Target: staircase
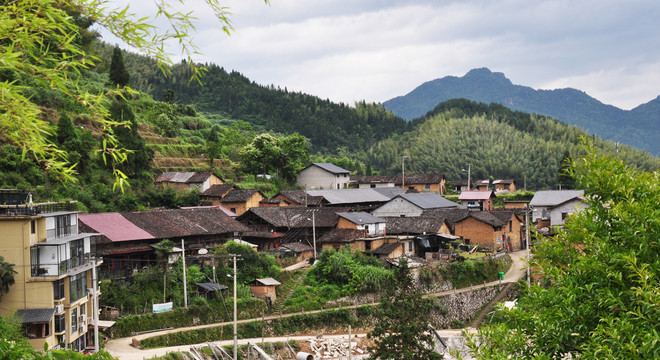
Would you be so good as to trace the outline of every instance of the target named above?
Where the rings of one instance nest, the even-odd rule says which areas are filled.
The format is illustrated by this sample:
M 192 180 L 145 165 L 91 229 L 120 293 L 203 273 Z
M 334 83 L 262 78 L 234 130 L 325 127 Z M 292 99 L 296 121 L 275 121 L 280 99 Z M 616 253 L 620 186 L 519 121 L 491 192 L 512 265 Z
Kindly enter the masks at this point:
M 297 287 L 301 285 L 306 276 L 306 274 L 309 269 L 304 269 L 297 274 L 295 279 L 287 284 L 287 288 L 285 290 L 285 296 L 279 296 L 273 305 L 272 313 L 279 313 L 283 309 L 285 301 L 291 296 Z

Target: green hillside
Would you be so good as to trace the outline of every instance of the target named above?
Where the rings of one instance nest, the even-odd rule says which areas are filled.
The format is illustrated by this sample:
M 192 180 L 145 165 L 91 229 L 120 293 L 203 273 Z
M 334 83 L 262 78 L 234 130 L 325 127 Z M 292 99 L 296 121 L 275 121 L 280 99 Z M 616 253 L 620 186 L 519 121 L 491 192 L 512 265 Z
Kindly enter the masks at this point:
M 450 180 L 467 178 L 467 174 L 461 171 L 471 164 L 472 179 L 515 179 L 520 188 L 526 183 L 528 189 L 557 189 L 559 169 L 566 153 L 573 157 L 579 155 L 576 149 L 585 133 L 578 128 L 564 124 L 548 117 L 513 111 L 499 104 L 488 105 L 465 100 L 452 100 L 440 104 L 425 116 L 414 121 L 415 128 L 408 133 L 382 141 L 368 151 L 366 159 L 374 168 L 386 172 L 399 172 L 401 167 L 401 155 L 407 155 L 406 172 L 444 172 Z M 656 170 L 660 168 L 660 159 L 647 153 L 619 145 L 617 156 L 644 170 Z M 596 143 L 606 153 L 614 155 L 616 151 L 614 143 L 596 139 Z
M 493 72 L 486 68 L 472 70 L 461 77 L 449 76 L 427 82 L 419 86 L 406 95 L 394 98 L 383 103 L 385 107 L 403 118 L 410 120 L 423 115 L 432 109 L 440 102 L 457 98 L 463 98 L 486 103 L 499 103 L 511 109 L 550 116 L 565 123 L 578 126 L 590 133 L 603 138 L 621 142 L 630 146 L 648 151 L 656 155 L 660 155 L 660 142 L 656 141 L 660 133 L 660 97 L 631 110 L 623 110 L 611 105 L 604 104 L 581 91 L 569 88 L 550 90 L 537 90 L 530 87 L 513 84 L 503 73 Z

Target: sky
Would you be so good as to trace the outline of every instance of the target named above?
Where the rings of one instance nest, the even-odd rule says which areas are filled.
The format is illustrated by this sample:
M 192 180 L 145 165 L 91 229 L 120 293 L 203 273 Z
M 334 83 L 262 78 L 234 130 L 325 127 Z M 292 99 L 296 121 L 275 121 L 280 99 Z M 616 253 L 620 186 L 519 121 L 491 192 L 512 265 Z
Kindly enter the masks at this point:
M 573 88 L 581 90 L 604 103 L 628 110 L 660 96 L 660 0 L 549 0 L 437 0 L 272 0 L 266 5 L 263 0 L 219 0 L 227 8 L 235 31 L 228 37 L 203 0 L 185 0 L 185 9 L 197 17 L 194 41 L 202 53 L 194 61 L 214 63 L 228 70 L 236 70 L 259 84 L 277 86 L 352 105 L 356 101 L 381 102 L 406 94 L 425 82 L 451 75 L 462 76 L 471 69 L 486 67 L 495 72 L 502 72 L 515 84 L 541 89 Z M 129 10 L 140 16 L 153 16 L 156 8 L 150 0 L 132 0 Z M 104 40 L 124 47 L 119 41 L 102 31 Z M 128 0 L 111 0 L 111 4 L 121 6 L 128 4 Z

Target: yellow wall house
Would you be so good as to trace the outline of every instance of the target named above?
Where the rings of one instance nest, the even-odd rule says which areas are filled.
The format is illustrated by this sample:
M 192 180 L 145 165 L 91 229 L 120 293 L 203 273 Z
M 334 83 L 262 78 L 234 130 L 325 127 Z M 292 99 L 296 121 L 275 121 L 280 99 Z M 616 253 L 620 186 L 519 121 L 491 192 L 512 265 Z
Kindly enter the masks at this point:
M 94 299 L 98 300 L 99 290 L 94 294 L 93 278 L 95 267 L 102 263 L 93 258 L 93 237 L 100 234 L 78 233 L 78 222 L 74 203 L 31 203 L 31 195 L 1 191 L 0 222 L 0 254 L 7 263 L 14 264 L 15 282 L 0 300 L 0 313 L 7 318 L 13 317 L 22 323 L 25 334 L 35 349 L 43 349 L 44 343 L 48 343 L 49 348 L 67 348 L 81 351 L 94 341 L 94 313 Z

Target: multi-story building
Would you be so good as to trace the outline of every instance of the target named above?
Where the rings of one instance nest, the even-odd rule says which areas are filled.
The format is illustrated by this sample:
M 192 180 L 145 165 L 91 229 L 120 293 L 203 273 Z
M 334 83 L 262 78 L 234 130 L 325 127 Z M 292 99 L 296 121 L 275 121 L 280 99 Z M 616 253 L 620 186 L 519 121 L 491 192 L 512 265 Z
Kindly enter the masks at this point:
M 0 254 L 7 263 L 13 263 L 15 284 L 11 285 L 8 292 L 0 298 L 0 313 L 6 317 L 13 317 L 22 322 L 25 334 L 34 348 L 42 350 L 45 342 L 50 348 L 66 348 L 81 351 L 94 341 L 94 321 L 99 319 L 94 314 L 94 300 L 98 301 L 99 291 L 94 292 L 94 278 L 96 268 L 101 262 L 94 258 L 94 237 L 99 234 L 78 232 L 78 217 L 74 203 L 32 203 L 30 195 L 13 192 L 11 199 L 27 199 L 8 205 L 0 205 Z M 8 191 L 1 194 L 7 198 Z

